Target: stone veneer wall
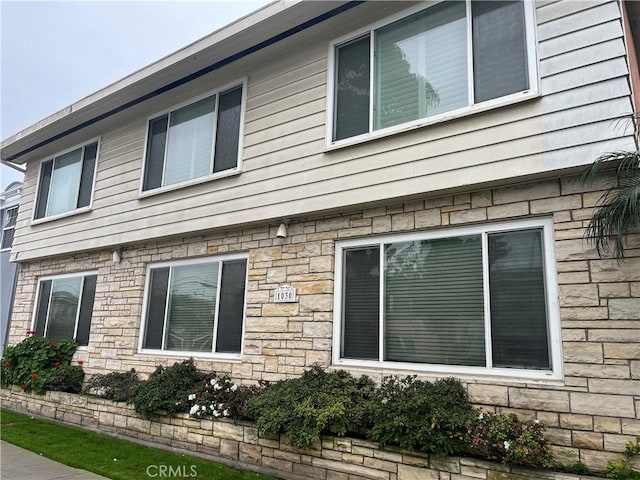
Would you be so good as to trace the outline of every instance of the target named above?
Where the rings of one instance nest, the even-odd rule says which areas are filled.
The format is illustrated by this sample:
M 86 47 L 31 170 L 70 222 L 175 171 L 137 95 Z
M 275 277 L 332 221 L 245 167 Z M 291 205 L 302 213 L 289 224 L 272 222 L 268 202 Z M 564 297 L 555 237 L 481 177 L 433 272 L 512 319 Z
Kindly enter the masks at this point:
M 244 347 L 242 362 L 197 360 L 198 367 L 229 374 L 238 382 L 280 379 L 301 374 L 312 363 L 330 366 L 333 308 L 334 242 L 340 239 L 538 216 L 553 217 L 555 225 L 555 252 L 559 287 L 564 377 L 563 381 L 537 381 L 489 377 L 461 377 L 473 402 L 495 411 L 512 412 L 525 419 L 537 418 L 546 423 L 558 459 L 569 465 L 579 460 L 598 470 L 640 432 L 640 235 L 630 235 L 626 262 L 620 266 L 614 259 L 600 258 L 582 237 L 607 179 L 587 191 L 574 176 L 376 207 L 290 222 L 287 238 L 276 238 L 276 224 L 122 247 L 122 263 L 111 262 L 111 251 L 80 253 L 21 264 L 9 343 L 20 342 L 31 323 L 38 276 L 97 269 L 98 278 L 89 347 L 78 353 L 88 373 L 133 369 L 148 374 L 159 364 L 171 365 L 177 357 L 144 355 L 137 353 L 147 263 L 235 252 L 248 252 L 249 264 Z M 285 281 L 297 288 L 298 303 L 273 304 L 273 290 Z M 384 374 L 413 372 L 350 369 L 354 374 L 365 373 L 379 381 Z
M 439 457 L 396 449 L 382 450 L 373 442 L 345 437 L 324 437 L 309 450 L 298 449 L 288 444 L 286 438 L 268 439 L 260 437 L 255 427 L 246 423 L 236 424 L 226 420 L 215 421 L 194 419 L 185 414 L 172 417 L 154 417 L 151 421 L 137 417 L 132 407 L 100 398 L 57 392 L 48 392 L 43 396 L 23 393 L 16 387 L 0 390 L 3 407 L 44 417 L 160 446 L 186 450 L 240 468 L 253 470 L 287 479 L 354 480 L 530 480 L 538 479 L 555 480 L 581 480 L 579 476 L 503 465 L 470 458 L 450 457 Z M 594 480 L 594 476 L 581 478 Z

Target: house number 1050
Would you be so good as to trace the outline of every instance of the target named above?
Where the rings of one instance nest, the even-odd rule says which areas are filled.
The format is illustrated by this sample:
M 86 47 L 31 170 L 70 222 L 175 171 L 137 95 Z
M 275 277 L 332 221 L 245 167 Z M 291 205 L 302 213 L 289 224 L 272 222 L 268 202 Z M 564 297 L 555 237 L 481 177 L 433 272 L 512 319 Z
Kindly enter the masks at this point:
M 290 303 L 296 301 L 296 289 L 288 284 L 284 284 L 276 288 L 274 295 L 274 303 Z

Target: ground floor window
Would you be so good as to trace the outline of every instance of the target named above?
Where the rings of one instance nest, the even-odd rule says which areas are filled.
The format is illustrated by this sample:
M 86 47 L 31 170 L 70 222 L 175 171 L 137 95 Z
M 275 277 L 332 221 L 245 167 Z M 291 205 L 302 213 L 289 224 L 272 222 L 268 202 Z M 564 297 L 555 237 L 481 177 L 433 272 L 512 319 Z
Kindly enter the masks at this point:
M 203 260 L 202 259 L 151 265 L 148 270 L 141 347 L 142 351 L 186 352 L 197 354 L 228 354 L 236 357 L 241 353 L 247 268 L 247 257 L 229 256 Z
M 90 328 L 97 278 L 96 272 L 85 273 L 43 278 L 39 279 L 35 312 L 32 329 L 37 335 L 44 336 L 53 340 L 74 339 L 82 346 L 88 345 Z
M 559 340 L 551 220 L 531 220 L 341 242 L 337 246 L 335 362 L 443 371 L 512 374 L 516 371 L 535 376 L 557 375 L 559 370 Z

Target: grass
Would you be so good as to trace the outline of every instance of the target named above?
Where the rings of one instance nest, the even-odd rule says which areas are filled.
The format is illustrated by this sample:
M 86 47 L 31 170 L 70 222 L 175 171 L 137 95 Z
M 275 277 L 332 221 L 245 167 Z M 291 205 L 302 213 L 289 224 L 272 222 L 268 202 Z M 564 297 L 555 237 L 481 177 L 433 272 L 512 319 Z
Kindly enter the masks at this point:
M 0 410 L 0 439 L 64 464 L 89 471 L 116 480 L 133 480 L 159 477 L 159 466 L 166 466 L 164 478 L 182 478 L 186 476 L 205 479 L 224 480 L 268 480 L 273 478 L 251 472 L 237 470 L 196 457 L 143 446 L 78 428 L 27 416 L 6 410 Z M 167 476 L 172 470 L 176 476 Z

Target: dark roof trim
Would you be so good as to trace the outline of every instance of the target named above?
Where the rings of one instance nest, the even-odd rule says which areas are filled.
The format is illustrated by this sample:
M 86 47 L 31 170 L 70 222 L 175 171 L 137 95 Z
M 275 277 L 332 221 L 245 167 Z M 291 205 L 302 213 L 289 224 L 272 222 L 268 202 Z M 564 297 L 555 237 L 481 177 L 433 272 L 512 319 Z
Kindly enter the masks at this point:
M 362 4 L 366 0 L 353 0 L 281 33 L 208 66 L 151 92 L 126 103 L 42 141 L 3 160 L 9 162 L 46 145 L 120 112 L 205 75 L 258 51 L 342 13 Z

